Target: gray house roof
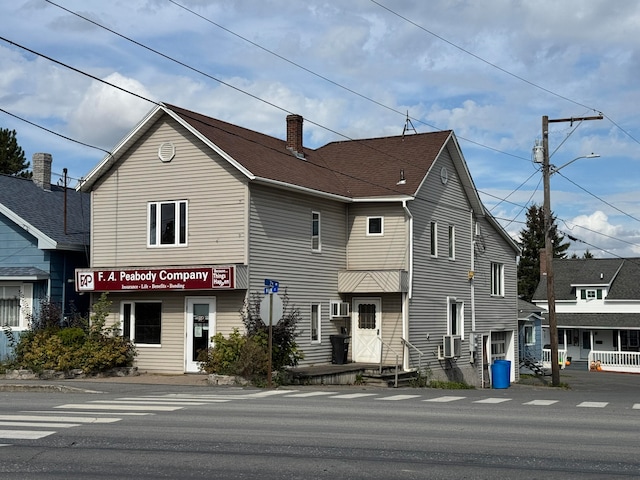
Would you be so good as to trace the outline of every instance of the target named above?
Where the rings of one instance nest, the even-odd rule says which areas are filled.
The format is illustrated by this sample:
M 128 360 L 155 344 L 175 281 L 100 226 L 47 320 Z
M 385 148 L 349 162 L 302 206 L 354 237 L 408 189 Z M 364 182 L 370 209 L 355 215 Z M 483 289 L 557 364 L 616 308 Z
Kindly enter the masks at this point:
M 25 231 L 37 238 L 39 249 L 70 250 L 82 251 L 89 246 L 90 234 L 90 195 L 67 187 L 66 192 L 67 229 L 65 234 L 64 223 L 64 198 L 65 188 L 55 185 L 51 185 L 50 190 L 46 190 L 29 179 L 5 175 L 0 175 L 0 218 L 4 217 Z
M 517 303 L 518 309 L 518 319 L 527 319 L 533 315 L 541 317 L 547 312 L 547 310 L 536 305 L 521 299 L 518 299 Z
M 609 258 L 601 259 L 594 258 L 590 259 L 553 259 L 555 296 L 558 301 L 576 299 L 576 288 L 581 286 L 595 288 L 599 286 L 608 288 L 607 300 L 640 300 L 640 258 Z M 534 294 L 534 301 L 547 301 L 546 276 L 543 276 Z
M 620 329 L 636 329 L 640 327 L 640 313 L 595 313 L 591 314 L 579 313 L 556 313 L 556 324 L 562 328 L 600 328 L 609 329 L 613 328 Z M 548 318 L 544 318 L 543 324 L 548 326 Z

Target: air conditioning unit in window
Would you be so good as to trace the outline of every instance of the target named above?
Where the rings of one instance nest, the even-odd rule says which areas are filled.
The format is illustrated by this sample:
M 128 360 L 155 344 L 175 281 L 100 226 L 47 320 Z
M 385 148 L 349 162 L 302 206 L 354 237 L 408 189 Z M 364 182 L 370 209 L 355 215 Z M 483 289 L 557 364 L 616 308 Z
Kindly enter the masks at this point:
M 456 358 L 461 356 L 461 337 L 456 335 L 444 335 L 442 349 L 441 353 L 443 358 Z
M 330 317 L 333 318 L 350 317 L 350 305 L 348 302 L 344 302 L 332 301 L 330 311 Z

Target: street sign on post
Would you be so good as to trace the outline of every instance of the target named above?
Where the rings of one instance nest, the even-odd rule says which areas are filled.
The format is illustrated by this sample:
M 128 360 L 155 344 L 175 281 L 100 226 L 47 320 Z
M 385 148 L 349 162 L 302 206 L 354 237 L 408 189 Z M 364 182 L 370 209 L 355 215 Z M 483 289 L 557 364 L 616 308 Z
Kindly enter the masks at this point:
M 279 282 L 269 279 L 265 279 L 264 282 L 265 287 L 264 292 L 269 298 L 269 303 L 265 302 L 261 303 L 260 310 L 261 317 L 263 320 L 268 319 L 268 327 L 269 331 L 268 340 L 268 351 L 269 351 L 267 376 L 268 388 L 272 387 L 272 346 L 273 334 L 272 330 L 274 314 L 278 320 L 282 317 L 282 300 L 277 294 L 279 286 Z

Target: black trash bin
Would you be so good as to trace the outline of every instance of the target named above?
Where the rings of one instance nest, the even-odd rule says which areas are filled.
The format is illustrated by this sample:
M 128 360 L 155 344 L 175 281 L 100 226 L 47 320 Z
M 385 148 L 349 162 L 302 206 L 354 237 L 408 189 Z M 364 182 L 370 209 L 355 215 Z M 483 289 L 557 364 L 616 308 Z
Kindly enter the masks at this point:
M 331 335 L 330 338 L 332 346 L 332 364 L 343 364 L 347 363 L 348 349 L 351 337 L 349 335 L 341 334 L 337 334 L 335 335 Z

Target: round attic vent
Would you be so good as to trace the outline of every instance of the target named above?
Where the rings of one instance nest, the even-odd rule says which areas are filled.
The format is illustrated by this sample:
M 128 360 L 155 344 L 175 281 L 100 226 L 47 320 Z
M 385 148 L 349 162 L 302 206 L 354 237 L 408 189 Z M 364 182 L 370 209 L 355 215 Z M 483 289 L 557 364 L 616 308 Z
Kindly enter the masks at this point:
M 163 162 L 170 162 L 175 156 L 176 149 L 172 142 L 163 142 L 159 147 L 158 151 L 158 155 L 159 159 Z

